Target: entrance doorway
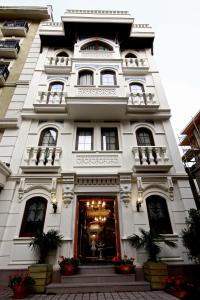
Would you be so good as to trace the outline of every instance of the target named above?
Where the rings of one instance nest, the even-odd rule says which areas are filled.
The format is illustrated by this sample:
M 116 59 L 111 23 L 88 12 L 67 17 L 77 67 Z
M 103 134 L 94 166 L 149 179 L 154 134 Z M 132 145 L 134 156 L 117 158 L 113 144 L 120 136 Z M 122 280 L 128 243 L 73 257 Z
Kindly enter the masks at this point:
M 119 228 L 118 219 L 118 211 L 116 199 L 112 197 L 79 197 L 77 203 L 76 228 L 75 233 L 74 256 L 79 257 L 82 262 L 107 262 L 111 261 L 112 257 L 116 256 L 120 256 Z

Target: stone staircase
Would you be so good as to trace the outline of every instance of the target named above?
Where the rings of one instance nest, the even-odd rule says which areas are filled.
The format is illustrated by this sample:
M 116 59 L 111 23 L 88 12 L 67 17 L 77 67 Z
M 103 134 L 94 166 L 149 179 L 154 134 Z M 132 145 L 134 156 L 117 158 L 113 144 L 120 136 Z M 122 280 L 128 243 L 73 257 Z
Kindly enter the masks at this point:
M 114 266 L 107 266 L 80 266 L 78 275 L 68 276 L 61 276 L 61 283 L 52 283 L 47 286 L 46 293 L 49 294 L 79 293 L 102 292 L 106 292 L 129 291 L 150 291 L 150 284 L 143 280 L 139 280 L 142 278 L 137 269 L 136 270 L 136 274 L 116 274 L 113 267 Z

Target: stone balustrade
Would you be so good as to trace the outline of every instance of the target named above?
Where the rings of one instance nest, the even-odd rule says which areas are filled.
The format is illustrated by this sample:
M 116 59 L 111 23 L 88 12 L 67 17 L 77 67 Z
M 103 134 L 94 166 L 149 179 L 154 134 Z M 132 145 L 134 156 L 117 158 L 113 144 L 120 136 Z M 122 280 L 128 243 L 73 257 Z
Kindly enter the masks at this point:
M 162 146 L 139 146 L 137 147 L 133 147 L 133 149 L 132 149 L 135 161 L 135 165 L 143 165 L 141 166 L 155 165 L 159 166 L 160 165 L 164 165 L 169 164 L 169 158 L 167 152 L 167 148 Z
M 156 99 L 154 94 L 150 93 L 130 93 L 128 103 L 129 105 L 142 106 L 157 106 L 159 105 L 157 100 Z
M 41 91 L 38 93 L 37 104 L 48 104 L 46 105 L 55 104 L 66 104 L 66 101 L 67 93 L 63 92 L 46 91 Z
M 50 146 L 38 146 L 36 147 L 27 147 L 26 150 L 26 156 L 24 160 L 26 166 L 60 166 L 60 157 L 62 150 L 60 147 Z
M 147 69 L 149 68 L 148 61 L 146 58 L 125 58 L 123 61 L 123 67 L 137 68 L 138 69 L 143 68 Z
M 47 57 L 47 59 L 45 63 L 46 66 L 51 67 L 62 67 L 71 66 L 71 59 L 70 61 L 69 57 Z
M 114 52 L 112 51 L 96 50 L 83 50 L 79 51 L 80 58 L 84 58 L 88 57 L 93 58 L 114 58 L 113 55 L 114 57 Z

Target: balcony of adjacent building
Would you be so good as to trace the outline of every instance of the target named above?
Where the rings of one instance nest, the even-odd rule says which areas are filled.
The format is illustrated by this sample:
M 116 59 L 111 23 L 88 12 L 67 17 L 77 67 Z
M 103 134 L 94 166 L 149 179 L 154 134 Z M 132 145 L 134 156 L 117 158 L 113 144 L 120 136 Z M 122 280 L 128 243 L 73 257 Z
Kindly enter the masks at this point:
M 9 75 L 9 73 L 8 66 L 6 64 L 0 63 L 0 87 L 4 86 Z
M 19 42 L 18 40 L 12 39 L 7 39 L 5 40 L 0 40 L 0 58 L 17 58 L 18 53 L 20 49 Z
M 48 172 L 53 173 L 57 172 L 60 168 L 60 158 L 62 150 L 61 147 L 51 146 L 37 146 L 35 147 L 27 147 L 25 151 L 25 156 L 23 160 L 23 163 L 21 167 L 24 173 L 35 172 Z
M 3 36 L 7 37 L 10 36 L 25 37 L 29 28 L 28 26 L 28 22 L 23 20 L 13 20 L 9 21 L 5 21 L 2 26 L 1 29 Z
M 148 88 L 144 87 L 145 86 L 141 83 L 137 82 L 134 82 L 129 85 L 130 91 L 128 94 L 128 102 L 127 111 L 130 113 L 139 113 L 143 112 L 144 113 L 156 112 L 159 108 L 159 103 L 155 93 L 148 91 Z
M 0 162 L 0 190 L 4 188 L 7 178 L 11 173 L 11 171 L 9 167 L 5 162 L 4 164 L 1 160 Z

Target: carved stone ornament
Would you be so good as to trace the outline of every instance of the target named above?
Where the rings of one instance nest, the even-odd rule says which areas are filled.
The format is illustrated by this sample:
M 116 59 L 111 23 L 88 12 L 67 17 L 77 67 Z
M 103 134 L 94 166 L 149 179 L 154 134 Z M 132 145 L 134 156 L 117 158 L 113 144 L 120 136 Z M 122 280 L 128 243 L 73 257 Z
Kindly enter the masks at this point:
M 74 176 L 69 176 L 65 178 L 64 177 L 63 183 L 63 187 L 62 198 L 63 202 L 67 208 L 70 205 L 73 200 L 74 196 Z
M 21 178 L 20 180 L 18 192 L 18 201 L 21 202 L 23 198 L 24 194 L 25 186 L 25 178 Z
M 52 178 L 51 191 L 51 202 L 55 204 L 57 202 L 56 197 L 57 183 L 57 178 Z
M 143 190 L 144 190 L 142 181 L 142 177 L 137 177 L 137 184 L 138 196 L 138 200 L 141 204 L 143 201 Z
M 131 198 L 131 189 L 132 191 L 131 176 L 129 175 L 121 175 L 120 178 L 120 200 L 124 203 L 125 207 L 128 207 L 129 202 L 130 204 Z
M 174 199 L 174 187 L 173 182 L 171 177 L 167 177 L 168 188 L 169 196 L 170 200 L 173 201 Z

